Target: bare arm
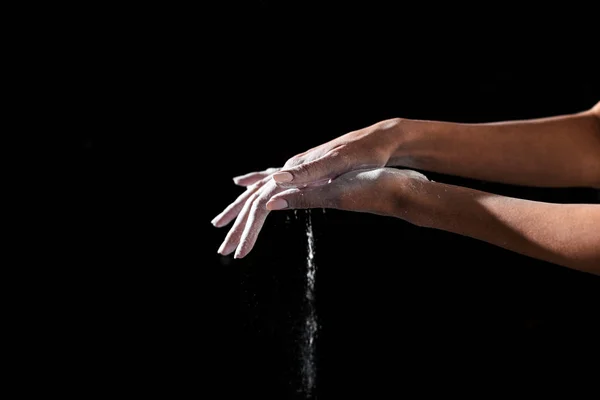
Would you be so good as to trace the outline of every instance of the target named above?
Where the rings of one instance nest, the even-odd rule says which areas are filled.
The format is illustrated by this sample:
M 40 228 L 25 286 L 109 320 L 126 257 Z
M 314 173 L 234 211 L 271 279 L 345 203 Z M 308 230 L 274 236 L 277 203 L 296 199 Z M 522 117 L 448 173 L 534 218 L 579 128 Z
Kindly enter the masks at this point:
M 236 250 L 236 257 L 243 257 L 252 249 L 268 213 L 272 210 L 289 209 L 328 208 L 369 213 L 400 218 L 419 226 L 443 230 L 484 241 L 518 253 L 574 269 L 600 275 L 600 204 L 554 204 L 507 197 L 463 187 L 430 181 L 423 175 L 415 171 L 390 168 L 379 168 L 352 171 L 342 175 L 328 183 L 300 188 L 279 186 L 271 178 L 265 178 L 263 182 L 250 188 L 220 216 L 218 227 L 235 218 L 236 221 L 219 250 L 220 254 L 228 254 Z
M 223 226 L 237 219 L 219 252 L 226 255 L 237 248 L 236 256 L 243 257 L 251 250 L 268 211 L 285 208 L 327 207 L 397 216 L 419 225 L 444 230 L 479 239 L 519 253 L 576 269 L 600 274 L 600 205 L 584 204 L 552 204 L 505 197 L 479 191 L 417 179 L 413 184 L 407 183 L 379 186 L 372 192 L 361 190 L 361 195 L 351 196 L 347 185 L 365 189 L 365 182 L 391 182 L 383 177 L 396 176 L 384 165 L 396 165 L 477 179 L 529 186 L 564 187 L 600 187 L 600 102 L 590 110 L 568 115 L 520 121 L 474 124 L 396 119 L 382 121 L 369 127 L 349 133 L 291 158 L 281 170 L 274 168 L 272 174 L 252 173 L 239 178 L 240 184 L 252 186 L 213 221 L 214 226 Z M 383 174 L 362 173 L 361 170 L 383 170 Z M 383 194 L 391 192 L 397 193 L 390 199 Z M 384 204 L 393 204 L 391 210 Z
M 483 180 L 530 186 L 563 187 L 600 187 L 600 102 L 594 108 L 578 113 L 537 119 L 476 124 L 467 124 L 435 121 L 403 120 L 399 125 L 397 147 L 387 164 L 406 167 Z
M 352 170 L 390 166 L 398 166 L 482 180 L 528 186 L 551 187 L 600 187 L 600 103 L 591 109 L 573 114 L 553 116 L 545 118 L 473 124 L 439 121 L 416 120 L 397 118 L 381 121 L 367 127 L 347 133 L 289 159 L 280 171 L 272 175 L 276 182 L 298 186 L 327 181 Z M 264 173 L 252 173 L 236 179 L 245 186 L 264 178 Z
M 414 180 L 408 185 L 396 185 L 397 194 L 395 215 L 420 226 L 439 229 L 482 240 L 518 253 L 575 269 L 600 275 L 600 205 L 590 204 L 556 204 L 532 201 L 501 196 L 466 188 L 423 180 Z

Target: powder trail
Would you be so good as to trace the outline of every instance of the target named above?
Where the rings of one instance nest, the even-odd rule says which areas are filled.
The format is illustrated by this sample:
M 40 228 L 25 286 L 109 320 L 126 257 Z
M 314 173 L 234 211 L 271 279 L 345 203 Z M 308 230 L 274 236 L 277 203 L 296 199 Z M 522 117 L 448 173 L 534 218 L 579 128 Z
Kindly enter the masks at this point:
M 315 249 L 311 215 L 311 210 L 307 210 L 306 219 L 306 229 L 308 242 L 307 249 L 307 259 L 306 282 L 305 298 L 307 311 L 304 323 L 305 323 L 304 334 L 302 340 L 302 374 L 304 390 L 308 398 L 312 398 L 316 382 L 316 369 L 315 360 L 316 340 L 318 325 L 315 304 L 315 280 L 316 266 L 314 261 Z

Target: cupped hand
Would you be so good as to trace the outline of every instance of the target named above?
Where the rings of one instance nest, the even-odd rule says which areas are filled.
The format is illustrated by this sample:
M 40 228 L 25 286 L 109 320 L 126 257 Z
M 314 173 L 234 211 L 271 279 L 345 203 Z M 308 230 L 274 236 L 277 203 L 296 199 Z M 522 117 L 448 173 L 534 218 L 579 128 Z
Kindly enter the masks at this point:
M 290 209 L 329 208 L 349 211 L 364 212 L 390 216 L 397 215 L 398 209 L 402 207 L 402 190 L 417 181 L 428 180 L 425 176 L 415 171 L 390 168 L 375 168 L 350 171 L 331 180 L 301 187 L 293 187 L 278 185 L 272 178 L 277 171 L 273 170 L 272 174 L 256 178 L 246 191 L 212 221 L 216 227 L 223 227 L 235 218 L 235 222 L 218 250 L 220 254 L 227 255 L 235 251 L 235 258 L 243 258 L 253 249 L 260 231 L 270 211 L 275 210 Z

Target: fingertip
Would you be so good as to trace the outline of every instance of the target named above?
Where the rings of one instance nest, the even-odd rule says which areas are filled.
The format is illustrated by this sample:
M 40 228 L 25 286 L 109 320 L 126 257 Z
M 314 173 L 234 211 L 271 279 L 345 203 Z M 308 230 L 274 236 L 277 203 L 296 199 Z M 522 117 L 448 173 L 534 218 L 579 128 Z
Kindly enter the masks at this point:
M 241 176 L 237 176 L 239 177 L 235 177 L 232 179 L 234 183 L 235 184 L 239 186 L 242 186 L 242 183 L 244 178 Z
M 212 225 L 217 228 L 224 227 L 222 226 L 226 225 L 221 215 L 220 215 L 216 217 L 211 221 L 211 223 Z
M 234 255 L 234 259 L 240 259 L 244 257 L 245 256 L 239 248 L 235 253 Z
M 277 198 L 278 199 L 273 199 L 268 202 L 267 201 L 266 208 L 269 210 L 281 210 L 289 207 L 288 203 L 285 199 Z
M 223 242 L 217 251 L 220 254 L 224 256 L 231 254 L 236 247 L 230 244 L 228 246 L 227 241 Z

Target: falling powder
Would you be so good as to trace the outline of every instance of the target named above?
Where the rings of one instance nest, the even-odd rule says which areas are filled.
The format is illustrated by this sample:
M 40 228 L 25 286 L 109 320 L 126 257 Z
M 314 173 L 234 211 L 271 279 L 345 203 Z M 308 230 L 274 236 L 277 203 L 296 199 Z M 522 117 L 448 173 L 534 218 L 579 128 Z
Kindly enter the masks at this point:
M 306 287 L 305 294 L 306 308 L 307 310 L 304 323 L 305 324 L 302 341 L 302 378 L 304 391 L 309 399 L 313 397 L 316 380 L 315 349 L 318 326 L 315 305 L 315 278 L 316 266 L 314 260 L 314 238 L 312 226 L 311 214 L 310 210 L 306 210 L 306 229 L 308 242 L 307 253 Z

